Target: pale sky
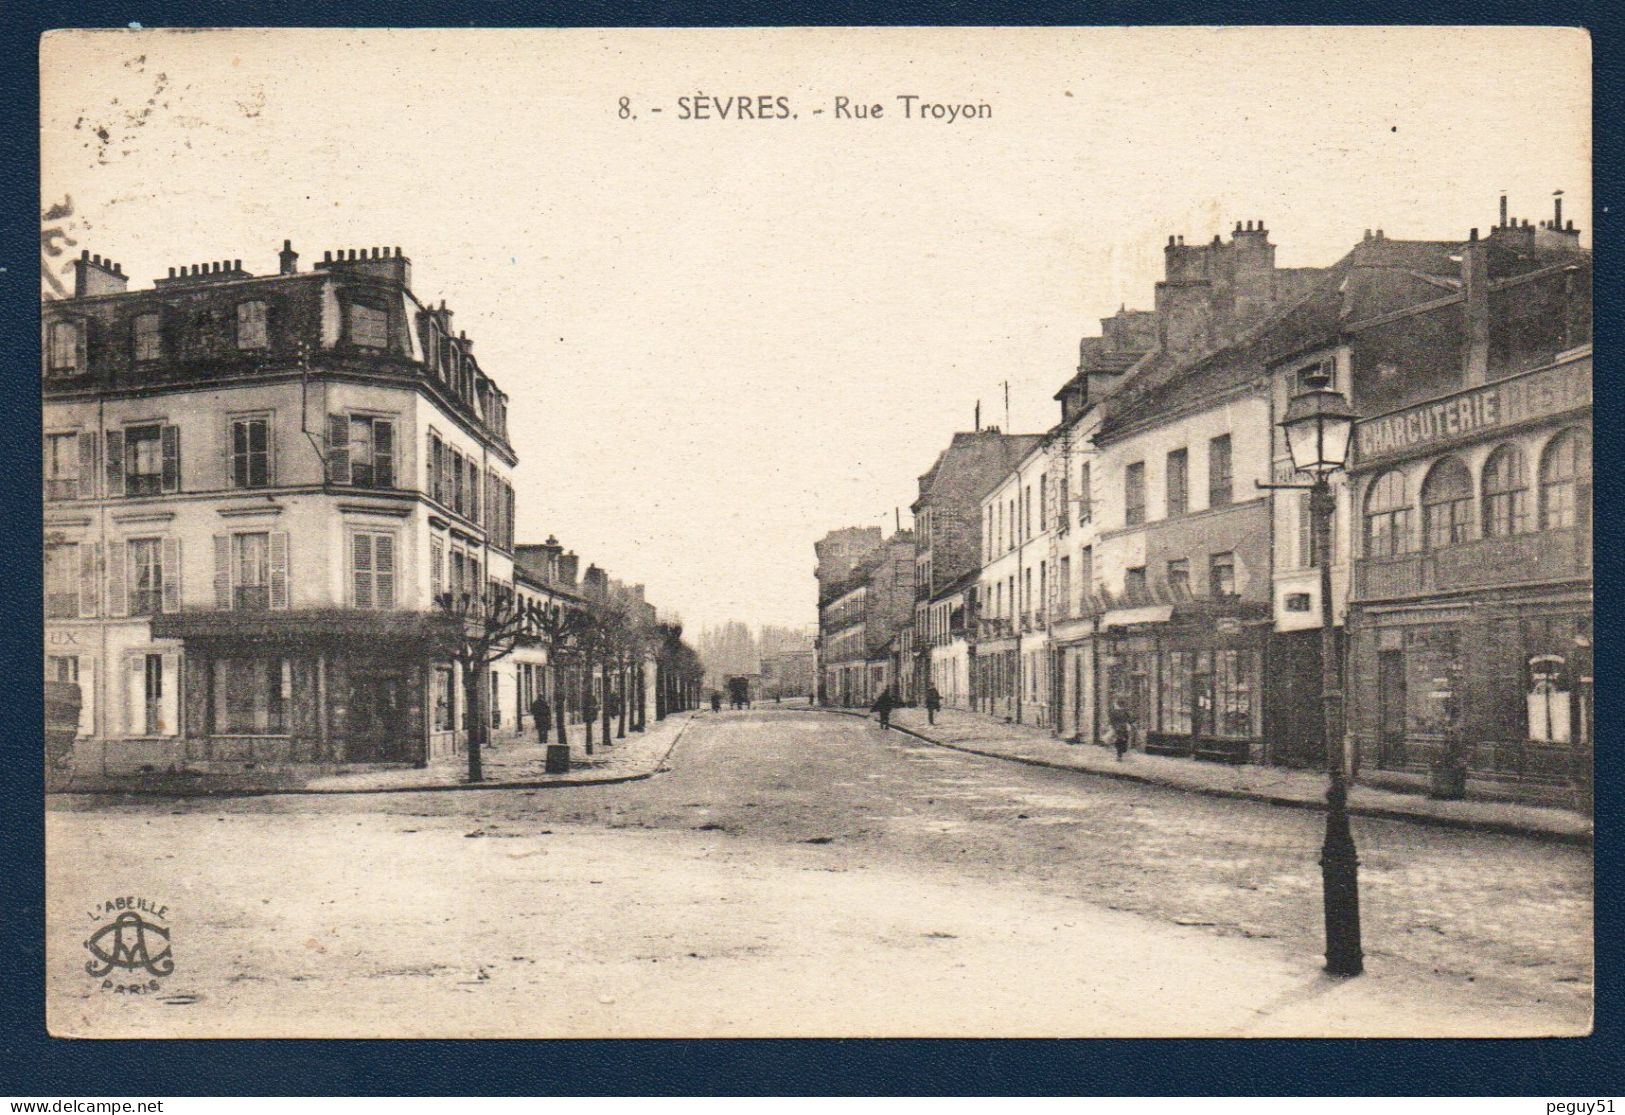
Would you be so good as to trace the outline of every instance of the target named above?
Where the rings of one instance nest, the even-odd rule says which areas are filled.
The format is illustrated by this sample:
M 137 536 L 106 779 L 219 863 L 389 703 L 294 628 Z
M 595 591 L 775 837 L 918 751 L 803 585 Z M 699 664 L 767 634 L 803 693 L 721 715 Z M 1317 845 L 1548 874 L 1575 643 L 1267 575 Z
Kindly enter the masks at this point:
M 265 274 L 288 237 L 307 268 L 329 248 L 399 245 L 412 260 L 418 296 L 448 302 L 486 371 L 510 394 L 520 540 L 559 539 L 698 629 L 730 619 L 801 625 L 815 620 L 812 543 L 830 528 L 907 521 L 918 478 L 981 399 L 984 423 L 1004 425 L 1002 381 L 1010 381 L 1010 429 L 1037 433 L 1056 419 L 1052 394 L 1075 368 L 1077 340 L 1121 304 L 1149 309 L 1169 233 L 1200 243 L 1244 220 L 1265 219 L 1283 267 L 1329 265 L 1370 227 L 1396 238 L 1453 238 L 1493 224 L 1500 192 L 1530 221 L 1550 217 L 1554 189 L 1590 245 L 1590 40 L 1571 29 L 1400 29 L 585 31 L 302 31 L 58 33 L 42 41 L 43 204 L 72 195 L 80 246 L 120 262 L 139 289 L 177 265 L 232 257 Z M 795 120 L 679 120 L 679 97 L 784 96 Z M 991 106 L 991 120 L 903 119 L 901 96 Z M 886 106 L 881 119 L 835 120 L 835 97 Z

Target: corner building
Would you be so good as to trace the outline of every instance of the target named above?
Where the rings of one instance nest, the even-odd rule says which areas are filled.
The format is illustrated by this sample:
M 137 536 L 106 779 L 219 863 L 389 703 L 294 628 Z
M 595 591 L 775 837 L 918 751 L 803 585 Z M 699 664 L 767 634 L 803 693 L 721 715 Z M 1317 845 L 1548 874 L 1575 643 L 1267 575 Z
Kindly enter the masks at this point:
M 514 506 L 505 395 L 477 364 L 470 339 L 452 329 L 452 311 L 420 301 L 411 288 L 411 262 L 397 249 L 330 251 L 309 271 L 285 241 L 276 274 L 252 275 L 233 260 L 173 269 L 150 289 L 131 291 L 121 266 L 86 254 L 77 262 L 74 295 L 43 307 L 46 679 L 78 682 L 83 709 L 74 762 L 99 771 L 221 770 L 281 763 L 425 763 L 463 750 L 468 713 L 454 667 L 437 652 L 436 598 L 512 592 Z

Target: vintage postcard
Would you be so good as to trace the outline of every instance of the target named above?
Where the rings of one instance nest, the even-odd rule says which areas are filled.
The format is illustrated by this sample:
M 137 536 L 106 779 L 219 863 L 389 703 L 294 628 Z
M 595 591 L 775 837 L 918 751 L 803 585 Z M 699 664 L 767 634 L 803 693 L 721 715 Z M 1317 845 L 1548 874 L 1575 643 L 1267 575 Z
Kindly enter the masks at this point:
M 1583 30 L 1527 27 L 559 30 L 131 29 L 51 32 L 40 41 L 47 1027 L 61 1038 L 1575 1036 L 1592 1028 L 1593 917 L 1591 42 Z

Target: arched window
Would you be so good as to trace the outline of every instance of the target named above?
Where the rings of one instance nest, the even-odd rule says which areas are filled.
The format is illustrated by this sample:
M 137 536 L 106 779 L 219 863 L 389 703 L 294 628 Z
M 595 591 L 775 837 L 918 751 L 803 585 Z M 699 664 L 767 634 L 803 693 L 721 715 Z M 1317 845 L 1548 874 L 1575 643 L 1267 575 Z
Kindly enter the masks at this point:
M 1542 457 L 1540 468 L 1540 529 L 1560 529 L 1576 525 L 1582 510 L 1582 501 L 1589 498 L 1591 467 L 1591 438 L 1588 430 L 1570 429 L 1557 434 L 1548 445 Z
M 1408 500 L 1404 475 L 1394 470 L 1383 474 L 1370 484 L 1365 498 L 1365 553 L 1367 557 L 1386 557 L 1406 553 L 1411 547 L 1411 509 Z
M 1434 464 L 1423 483 L 1421 497 L 1423 508 L 1423 527 L 1427 548 L 1434 549 L 1470 541 L 1473 498 L 1473 481 L 1467 469 L 1456 457 L 1445 457 Z
M 1509 444 L 1498 447 L 1488 458 L 1483 471 L 1482 532 L 1485 537 L 1519 534 L 1529 529 L 1527 472 L 1523 455 L 1517 446 Z

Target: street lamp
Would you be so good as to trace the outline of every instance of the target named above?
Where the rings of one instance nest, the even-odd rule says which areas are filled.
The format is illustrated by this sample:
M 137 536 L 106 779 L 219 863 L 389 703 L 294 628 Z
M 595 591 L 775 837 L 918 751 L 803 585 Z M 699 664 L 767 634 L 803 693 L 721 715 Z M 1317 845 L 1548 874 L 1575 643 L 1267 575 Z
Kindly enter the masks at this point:
M 1329 374 L 1322 368 L 1306 377 L 1307 390 L 1291 398 L 1281 423 L 1295 469 L 1313 477 L 1308 488 L 1314 552 L 1319 567 L 1322 650 L 1321 701 L 1329 777 L 1326 829 L 1321 858 L 1326 945 L 1326 970 L 1336 976 L 1355 976 L 1363 972 L 1358 893 L 1358 860 L 1348 818 L 1343 729 L 1340 654 L 1334 627 L 1330 552 L 1335 501 L 1329 482 L 1331 474 L 1345 467 L 1355 415 L 1346 398 L 1332 388 Z

